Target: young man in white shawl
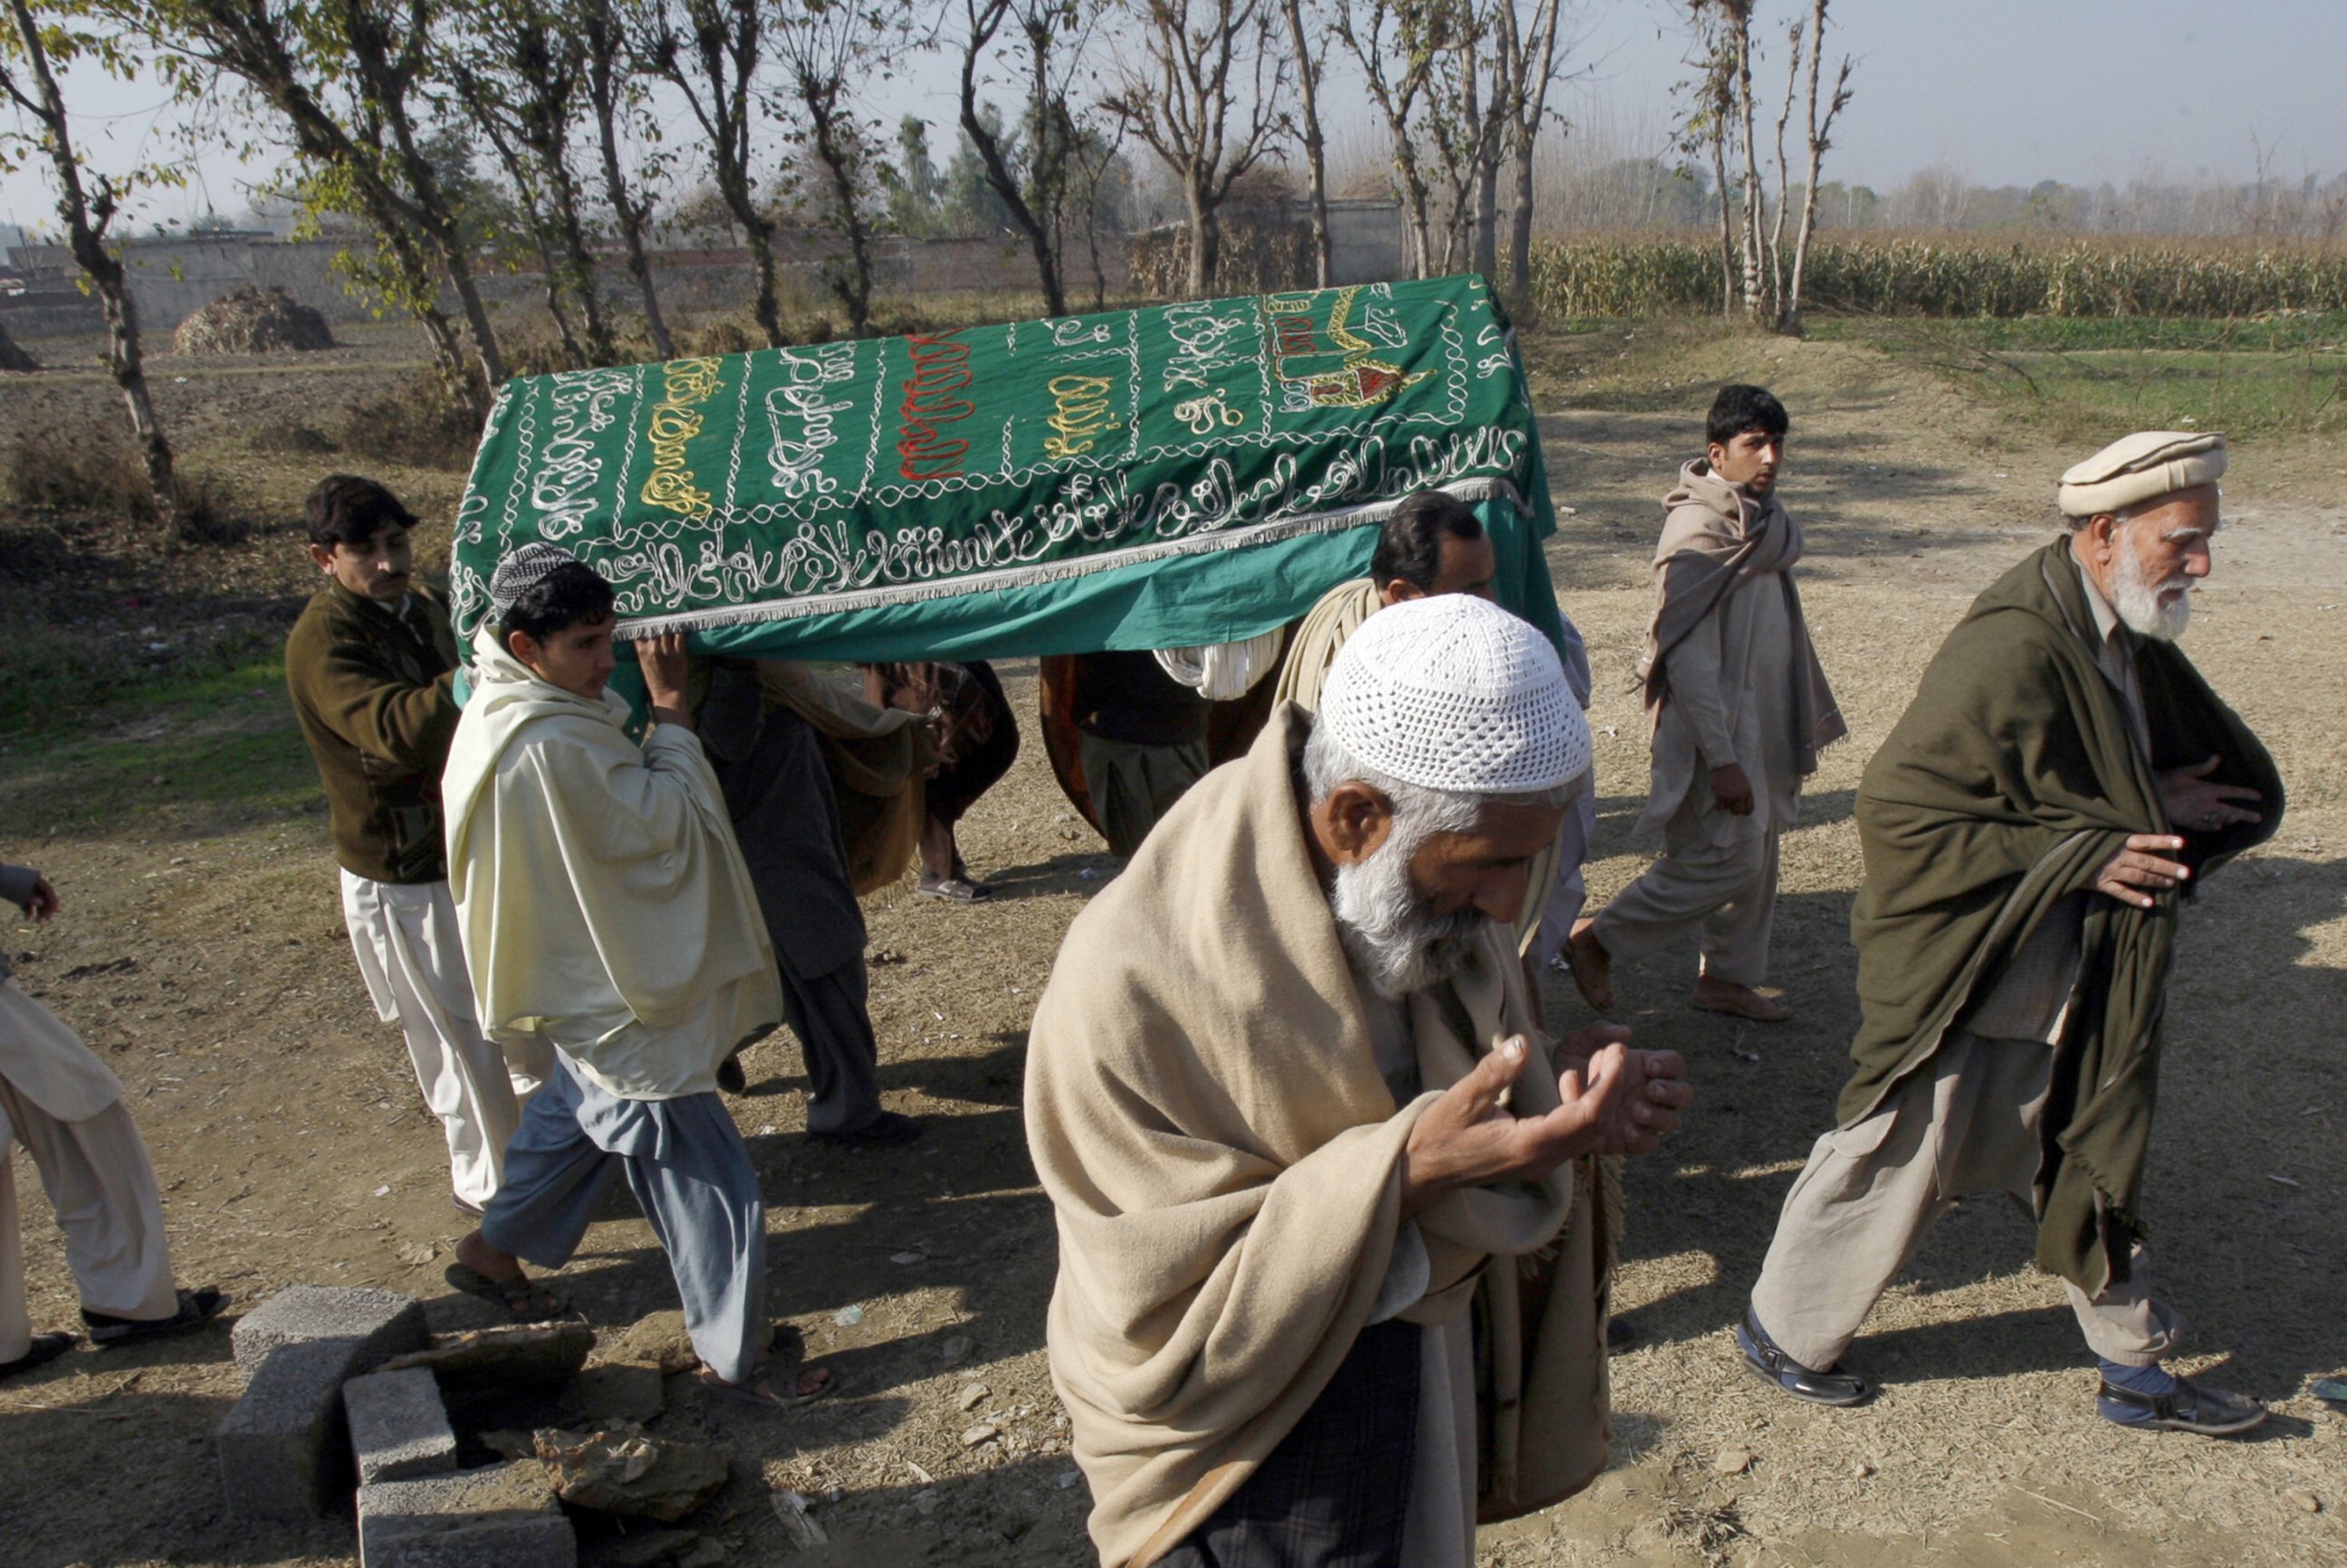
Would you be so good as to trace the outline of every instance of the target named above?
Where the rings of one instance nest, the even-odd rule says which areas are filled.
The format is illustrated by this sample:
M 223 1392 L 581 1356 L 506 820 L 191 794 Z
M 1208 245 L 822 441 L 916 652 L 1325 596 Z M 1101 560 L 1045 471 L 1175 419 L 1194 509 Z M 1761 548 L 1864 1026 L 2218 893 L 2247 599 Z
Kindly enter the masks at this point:
M 1718 392 L 1706 417 L 1706 455 L 1686 464 L 1665 500 L 1666 518 L 1655 558 L 1656 600 L 1639 671 L 1650 723 L 1651 797 L 1634 831 L 1662 834 L 1664 854 L 1596 916 L 1575 924 L 1563 952 L 1583 997 L 1602 1013 L 1614 1007 L 1612 966 L 1696 941 L 1700 963 L 1690 999 L 1696 1008 L 1766 1023 L 1790 1019 L 1790 1004 L 1765 992 L 1782 832 L 1797 820 L 1799 791 L 1821 750 L 1846 732 L 1809 637 L 1791 569 L 1802 555 L 1802 531 L 1776 497 L 1788 421 L 1781 402 L 1760 386 L 1730 384 Z
M 555 1068 L 507 1149 L 506 1180 L 458 1250 L 449 1282 L 531 1320 L 559 1314 L 564 1304 L 527 1278 L 519 1261 L 558 1268 L 576 1252 L 610 1181 L 622 1170 L 671 1263 L 705 1386 L 720 1394 L 773 1406 L 826 1391 L 828 1372 L 804 1368 L 792 1389 L 776 1390 L 764 1369 L 774 1332 L 765 1310 L 764 1217 L 754 1166 L 714 1086 L 718 1067 L 741 1042 L 769 1030 L 783 1014 L 775 962 L 719 786 L 692 729 L 682 637 L 655 638 L 639 649 L 653 722 L 640 748 L 626 733 L 627 703 L 604 688 L 614 665 L 612 591 L 592 570 L 557 547 L 530 543 L 502 560 L 491 580 L 492 620 L 475 639 L 477 684 L 454 735 L 445 780 L 450 880 L 482 1025 L 492 1040 L 537 1035 L 554 1046 Z
M 1399 604 L 1368 619 L 1337 658 L 1317 717 L 1285 703 L 1247 755 L 1204 778 L 1071 927 L 1031 1029 L 1025 1104 L 1030 1150 L 1057 1217 L 1061 1263 L 1046 1332 L 1052 1372 L 1094 1500 L 1091 1534 L 1109 1568 L 1468 1567 L 1477 1522 L 1538 1509 L 1587 1483 L 1605 1464 L 1609 1438 L 1602 1331 L 1605 1286 L 1587 1175 L 1595 1155 L 1651 1151 L 1690 1099 L 1676 1054 L 1629 1050 L 1624 1029 L 1601 1024 L 1562 1044 L 1541 1034 L 1512 937 L 1536 855 L 1551 843 L 1589 764 L 1589 734 L 1553 648 L 1530 626 L 1481 599 L 1455 594 Z

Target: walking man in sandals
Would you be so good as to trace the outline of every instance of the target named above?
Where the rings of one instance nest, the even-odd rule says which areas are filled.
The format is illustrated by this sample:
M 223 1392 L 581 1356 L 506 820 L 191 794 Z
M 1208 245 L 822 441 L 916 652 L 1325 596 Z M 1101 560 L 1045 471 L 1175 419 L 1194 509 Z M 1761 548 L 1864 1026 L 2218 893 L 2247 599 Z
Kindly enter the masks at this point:
M 156 1178 L 141 1138 L 123 1102 L 123 1084 L 74 1031 L 17 986 L 0 954 L 0 1379 L 31 1370 L 67 1353 L 77 1340 L 72 1331 L 32 1333 L 22 1263 L 11 1144 L 22 1144 L 32 1158 L 66 1238 L 67 1256 L 90 1338 L 99 1348 L 127 1346 L 194 1330 L 220 1313 L 227 1299 L 216 1287 L 176 1287 Z M 0 865 L 0 895 L 39 924 L 56 916 L 60 901 L 49 881 L 30 866 Z
M 1701 963 L 1690 1000 L 1698 1008 L 1768 1023 L 1791 1017 L 1788 1002 L 1758 990 L 1767 976 L 1781 831 L 1796 820 L 1800 782 L 1815 771 L 1818 753 L 1846 732 L 1809 637 L 1791 569 L 1802 555 L 1802 531 L 1775 496 L 1789 420 L 1778 398 L 1757 385 L 1723 386 L 1707 415 L 1706 456 L 1687 463 L 1665 502 L 1667 516 L 1655 559 L 1656 600 L 1640 670 L 1651 733 L 1652 794 L 1636 831 L 1662 831 L 1665 853 L 1599 915 L 1576 923 L 1565 950 L 1578 989 L 1601 1012 L 1614 1007 L 1611 965 L 1670 948 L 1696 935 Z
M 477 685 L 451 743 L 446 776 L 450 880 L 483 1026 L 491 1038 L 541 1035 L 555 1048 L 555 1069 L 507 1148 L 506 1178 L 476 1230 L 459 1242 L 448 1280 L 528 1321 L 560 1314 L 562 1302 L 528 1279 L 518 1260 L 559 1267 L 575 1255 L 611 1181 L 623 1173 L 669 1260 L 705 1386 L 719 1395 L 774 1406 L 828 1391 L 827 1371 L 802 1369 L 794 1390 L 776 1390 L 768 1364 L 775 1331 L 766 1310 L 765 1217 L 754 1164 L 716 1089 L 717 1069 L 739 1045 L 771 1030 L 783 1014 L 776 964 L 721 790 L 693 729 L 681 635 L 639 645 L 652 723 L 640 747 L 625 732 L 628 704 L 604 688 L 613 669 L 614 598 L 607 582 L 565 550 L 541 543 L 525 545 L 501 561 L 489 584 L 492 620 L 475 638 Z

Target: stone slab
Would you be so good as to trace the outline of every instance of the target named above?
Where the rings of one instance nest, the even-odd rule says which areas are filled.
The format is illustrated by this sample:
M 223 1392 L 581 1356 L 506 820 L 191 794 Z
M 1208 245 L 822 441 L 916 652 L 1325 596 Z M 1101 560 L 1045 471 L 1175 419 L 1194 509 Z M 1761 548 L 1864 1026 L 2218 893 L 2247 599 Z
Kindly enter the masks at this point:
M 576 1535 L 558 1504 L 542 1466 L 532 1460 L 519 1461 L 428 1479 L 376 1482 L 359 1489 L 357 1503 L 361 1568 L 577 1568 Z
M 390 1357 L 429 1342 L 421 1304 L 402 1293 L 378 1289 L 302 1286 L 290 1287 L 240 1319 L 232 1334 L 233 1351 L 246 1390 L 219 1429 L 217 1442 L 225 1500 L 232 1515 L 245 1520 L 295 1520 L 333 1512 L 351 1483 L 354 1464 L 344 1424 L 343 1383 L 373 1370 Z
M 343 1389 L 346 1420 L 360 1485 L 453 1472 L 457 1467 L 457 1445 L 433 1373 L 424 1368 L 376 1372 L 348 1380 Z
M 238 1320 L 231 1334 L 234 1357 L 240 1374 L 250 1382 L 274 1349 L 289 1344 L 325 1339 L 358 1341 L 348 1377 L 374 1370 L 391 1357 L 425 1348 L 431 1339 L 420 1303 L 409 1295 L 380 1288 L 298 1286 L 288 1287 Z
M 315 1340 L 286 1344 L 274 1349 L 220 1425 L 216 1440 L 225 1501 L 232 1516 L 248 1521 L 303 1521 L 330 1512 L 349 1485 L 352 1460 L 343 1426 L 342 1385 L 348 1376 L 354 1341 Z

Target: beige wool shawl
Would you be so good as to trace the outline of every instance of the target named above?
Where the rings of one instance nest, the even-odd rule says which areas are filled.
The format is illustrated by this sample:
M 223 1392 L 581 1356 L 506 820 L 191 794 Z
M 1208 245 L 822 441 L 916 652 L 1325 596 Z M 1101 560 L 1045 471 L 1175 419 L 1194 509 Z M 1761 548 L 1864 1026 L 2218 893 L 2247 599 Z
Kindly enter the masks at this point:
M 1247 1478 L 1321 1392 L 1370 1317 L 1400 1225 L 1399 1159 L 1419 1114 L 1507 1033 L 1527 1033 L 1538 1049 L 1513 1093 L 1517 1111 L 1534 1115 L 1557 1104 L 1556 1085 L 1511 945 L 1495 930 L 1456 979 L 1408 999 L 1425 1093 L 1398 1108 L 1378 1072 L 1352 974 L 1307 850 L 1292 772 L 1311 720 L 1285 704 L 1248 754 L 1196 784 L 1070 929 L 1032 1026 L 1025 1093 L 1030 1150 L 1056 1213 L 1061 1264 L 1046 1328 L 1051 1368 L 1095 1501 L 1090 1532 L 1110 1568 L 1143 1568 L 1187 1535 Z M 1424 1325 L 1455 1322 L 1471 1307 L 1492 1255 L 1526 1259 L 1498 1273 L 1511 1288 L 1483 1291 L 1492 1343 L 1480 1366 L 1484 1516 L 1501 1517 L 1574 1491 L 1604 1466 L 1608 1438 L 1594 1255 L 1587 1230 L 1552 1248 L 1575 1205 L 1572 1165 L 1543 1181 L 1456 1192 L 1417 1216 L 1431 1264 L 1430 1293 L 1402 1317 Z

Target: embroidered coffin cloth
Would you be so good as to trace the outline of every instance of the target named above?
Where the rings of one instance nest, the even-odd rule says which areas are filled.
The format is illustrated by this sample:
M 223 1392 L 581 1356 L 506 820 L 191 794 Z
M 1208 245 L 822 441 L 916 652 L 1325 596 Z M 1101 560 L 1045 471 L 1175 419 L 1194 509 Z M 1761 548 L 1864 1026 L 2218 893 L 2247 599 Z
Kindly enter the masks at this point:
M 516 379 L 496 399 L 460 509 L 450 579 L 462 644 L 487 614 L 487 583 L 498 559 L 532 539 L 562 545 L 612 581 L 627 634 L 687 630 L 710 651 L 874 661 L 1190 647 L 1246 639 L 1301 615 L 1331 583 L 1364 572 L 1378 524 L 1402 495 L 1440 487 L 1473 506 L 1498 544 L 1500 601 L 1562 639 L 1540 542 L 1555 528 L 1532 409 L 1505 317 L 1481 279 L 1463 277 L 1213 301 Z

